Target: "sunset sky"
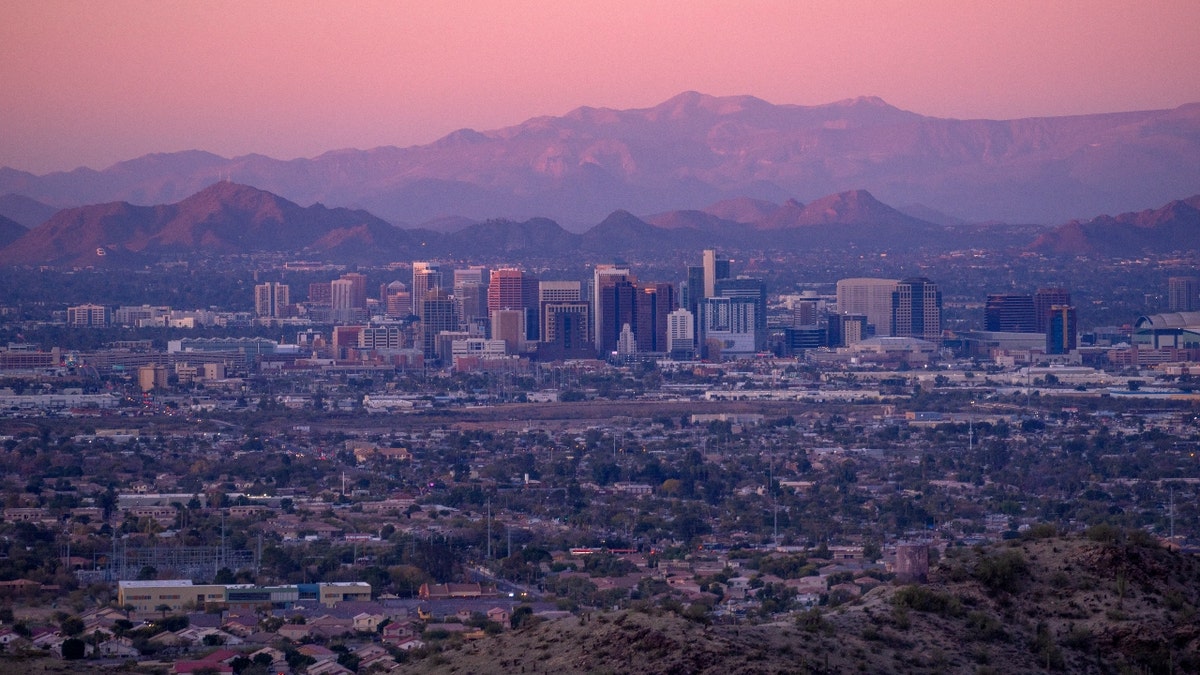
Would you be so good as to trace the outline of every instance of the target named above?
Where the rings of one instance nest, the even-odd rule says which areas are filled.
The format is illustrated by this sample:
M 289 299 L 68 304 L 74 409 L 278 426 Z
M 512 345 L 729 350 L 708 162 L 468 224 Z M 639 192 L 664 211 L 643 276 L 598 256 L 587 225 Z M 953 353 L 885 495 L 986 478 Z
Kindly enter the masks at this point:
M 0 4 L 0 165 L 41 173 L 83 166 L 99 168 L 151 152 L 203 149 L 225 156 L 259 153 L 281 158 L 309 157 L 337 148 L 424 144 L 458 128 L 493 129 L 583 106 L 631 108 L 650 107 L 687 89 L 717 95 L 750 94 L 775 103 L 814 105 L 862 95 L 876 95 L 899 107 L 928 115 L 962 118 L 1005 118 L 1165 108 L 1200 100 L 1200 3 L 1195 0 L 1111 2 L 1107 0 L 974 2 L 969 0 L 717 2 L 702 0 L 603 2 L 549 0 L 328 2 L 279 1 L 231 2 L 36 1 Z

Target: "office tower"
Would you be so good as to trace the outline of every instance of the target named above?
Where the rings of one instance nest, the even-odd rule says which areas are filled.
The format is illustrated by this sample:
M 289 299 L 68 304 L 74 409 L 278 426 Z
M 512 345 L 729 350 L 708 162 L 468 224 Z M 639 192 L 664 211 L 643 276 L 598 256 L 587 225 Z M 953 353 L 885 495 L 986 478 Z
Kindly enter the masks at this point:
M 488 297 L 487 308 L 490 316 L 497 310 L 519 310 L 525 313 L 525 340 L 536 341 L 538 334 L 538 280 L 520 269 L 512 268 L 502 268 L 491 271 L 487 293 Z
M 331 294 L 331 319 L 335 321 L 348 322 L 360 320 L 365 317 L 365 296 L 362 308 L 355 304 L 358 300 L 355 280 L 341 278 L 330 282 Z
M 559 344 L 566 340 L 578 347 L 585 342 L 591 343 L 589 314 L 590 310 L 589 304 L 583 300 L 581 283 L 577 281 L 540 281 L 539 286 L 539 336 L 541 342 Z M 579 336 L 561 334 L 562 330 L 574 331 L 581 327 L 586 331 L 581 340 Z M 574 318 L 559 319 L 559 314 L 570 313 Z
M 791 309 L 792 317 L 791 324 L 793 328 L 804 326 L 812 326 L 817 324 L 819 319 L 818 302 L 810 300 L 796 302 Z
M 483 286 L 487 286 L 490 276 L 490 274 L 486 266 L 473 265 L 467 268 L 457 269 L 453 270 L 453 283 L 455 288 L 465 284 L 471 284 Z
M 638 290 L 635 281 L 622 276 L 608 275 L 602 278 L 598 296 L 600 301 L 594 309 L 594 313 L 597 323 L 601 324 L 600 342 L 596 346 L 600 355 L 608 355 L 616 350 L 621 331 L 626 324 L 633 326 L 636 322 L 636 306 Z
M 829 347 L 843 347 L 855 344 L 869 337 L 867 316 L 861 314 L 838 314 L 829 316 L 827 331 Z
M 635 314 L 636 322 L 633 328 L 636 339 L 638 351 L 650 353 L 667 352 L 668 315 L 678 307 L 673 284 L 667 283 L 649 283 L 640 287 L 635 300 Z
M 67 325 L 72 326 L 84 326 L 99 327 L 108 326 L 110 321 L 110 312 L 108 307 L 92 304 L 86 304 L 67 308 Z
M 695 316 L 685 308 L 680 308 L 668 313 L 667 350 L 673 358 L 684 359 L 693 358 L 696 350 L 695 339 Z
M 628 299 L 627 308 L 614 304 L 617 299 L 612 288 L 619 282 L 636 283 L 636 277 L 626 268 L 622 268 L 612 265 L 596 265 L 592 287 L 592 311 L 593 343 L 600 354 L 607 354 L 615 350 L 617 340 L 622 323 L 613 324 L 624 310 L 629 316 L 621 322 L 633 323 L 632 312 L 632 299 Z M 602 302 L 602 297 L 607 294 L 606 302 Z
M 1026 294 L 988 294 L 984 311 L 986 331 L 999 332 L 1037 333 L 1037 315 L 1033 296 Z
M 867 317 L 868 331 L 873 331 L 873 335 L 883 337 L 892 335 L 892 295 L 899 280 L 874 278 L 848 278 L 837 281 L 836 288 L 838 314 L 848 314 L 863 315 Z
M 332 302 L 332 292 L 330 282 L 315 282 L 309 284 L 308 291 L 308 304 L 316 306 L 330 306 Z
M 1173 312 L 1183 312 L 1196 311 L 1200 306 L 1200 279 L 1194 276 L 1174 276 L 1168 278 L 1168 311 Z
M 1047 320 L 1046 349 L 1046 354 L 1067 354 L 1077 348 L 1077 322 L 1075 306 L 1055 305 L 1049 309 Z
M 754 297 L 719 297 L 705 298 L 700 304 L 701 312 L 698 322 L 699 326 L 698 337 L 703 356 L 715 360 L 725 357 L 751 356 L 759 352 L 765 344 L 765 333 L 760 337 L 758 329 L 758 303 Z
M 1037 324 L 1035 332 L 1044 333 L 1048 330 L 1049 312 L 1054 305 L 1064 306 L 1072 305 L 1070 293 L 1065 288 L 1040 288 L 1034 295 L 1034 301 Z
M 518 354 L 526 341 L 526 312 L 518 307 L 514 309 L 497 309 L 490 312 L 491 330 L 491 338 L 504 341 L 507 354 Z
M 566 301 L 570 302 L 582 300 L 582 284 L 578 281 L 539 281 L 538 286 L 538 296 L 539 302 L 555 302 Z
M 363 327 L 359 333 L 357 345 L 359 349 L 370 350 L 398 350 L 404 348 L 404 335 L 398 325 L 378 325 L 372 324 Z
M 560 358 L 582 358 L 594 356 L 595 352 L 591 339 L 589 319 L 591 312 L 590 303 L 580 300 L 572 301 L 542 302 L 543 324 L 541 343 L 549 346 L 545 353 L 556 355 Z
M 262 317 L 280 318 L 286 316 L 287 312 L 286 308 L 290 303 L 290 289 L 288 285 L 276 282 L 255 285 L 255 312 L 257 316 Z
M 703 298 L 717 296 L 716 286 L 717 282 L 730 277 L 730 264 L 728 259 L 718 258 L 715 250 L 704 250 L 702 260 L 703 277 L 704 285 Z
M 686 309 L 695 316 L 698 312 L 699 303 L 704 297 L 705 279 L 703 266 L 688 266 L 687 271 L 687 277 L 680 285 L 680 306 Z
M 622 329 L 618 337 L 616 352 L 619 356 L 626 357 L 635 355 L 638 351 L 637 340 L 629 323 L 622 325 Z
M 444 291 L 437 286 L 426 293 L 425 298 L 421 303 L 422 329 L 422 348 L 426 359 L 441 359 L 444 355 L 439 353 L 437 336 L 443 331 L 454 332 L 457 328 L 458 322 L 454 300 Z
M 365 310 L 367 305 L 366 276 L 360 273 L 344 273 L 339 280 L 350 282 L 350 307 L 354 309 L 360 309 Z
M 413 262 L 413 282 L 410 287 L 413 305 L 413 313 L 424 321 L 424 301 L 431 292 L 443 288 L 443 280 L 439 263 L 425 262 Z
M 485 323 L 488 316 L 487 299 L 487 291 L 490 274 L 486 267 L 480 266 L 472 266 L 465 269 L 455 269 L 453 275 L 453 283 L 454 295 L 459 307 L 460 323 L 463 327 Z
M 767 297 L 765 284 L 762 279 L 743 277 L 733 279 L 721 279 L 717 281 L 715 287 L 716 297 L 736 298 L 750 300 L 755 304 L 754 320 L 754 337 L 755 351 L 762 351 L 766 350 L 767 324 Z
M 412 303 L 411 296 L 406 285 L 399 281 L 393 281 L 385 287 L 383 300 L 385 316 L 392 319 L 402 319 L 409 316 L 412 310 Z
M 941 316 L 942 300 L 940 291 L 935 283 L 924 277 L 915 277 L 901 280 L 892 294 L 892 314 L 893 336 L 913 337 L 937 342 L 941 337 Z

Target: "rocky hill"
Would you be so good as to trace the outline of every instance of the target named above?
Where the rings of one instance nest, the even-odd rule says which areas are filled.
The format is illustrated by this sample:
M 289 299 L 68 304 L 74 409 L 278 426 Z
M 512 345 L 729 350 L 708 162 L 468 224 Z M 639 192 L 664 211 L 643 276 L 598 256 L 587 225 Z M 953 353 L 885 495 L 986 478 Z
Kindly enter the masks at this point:
M 831 194 L 864 188 L 889 204 L 919 204 L 971 222 L 1051 223 L 1159 204 L 1195 190 L 1200 181 L 1200 103 L 1166 110 L 1013 120 L 957 120 L 928 117 L 895 108 L 876 98 L 859 98 L 818 106 L 777 105 L 749 96 L 714 97 L 688 91 L 649 109 L 618 110 L 583 107 L 560 117 L 539 117 L 511 127 L 488 131 L 461 130 L 427 145 L 330 152 L 315 158 L 284 161 L 255 154 L 229 159 L 198 151 L 143 156 L 102 170 L 84 169 L 41 176 L 0 168 L 0 193 L 17 193 L 60 207 L 117 201 L 141 204 L 176 203 L 222 177 L 259 187 L 297 203 L 323 202 L 365 209 L 393 223 L 418 223 L 456 214 L 474 219 L 550 217 L 572 229 L 599 221 L 618 208 L 645 214 L 680 208 L 700 208 L 719 199 L 749 198 L 779 203 L 793 196 L 806 202 Z
M 70 266 L 152 260 L 158 256 L 185 256 L 201 254 L 232 254 L 265 251 L 302 251 L 334 257 L 361 256 L 365 260 L 387 259 L 401 248 L 410 235 L 361 210 L 330 209 L 318 204 L 305 208 L 272 194 L 249 186 L 220 181 L 178 203 L 146 207 L 119 202 L 63 210 L 0 250 L 0 264 L 37 263 Z
M 442 257 L 493 260 L 580 256 L 590 260 L 616 257 L 651 258 L 668 254 L 689 254 L 704 248 L 856 247 L 875 249 L 954 246 L 957 239 L 948 236 L 945 228 L 902 214 L 861 190 L 827 196 L 806 206 L 791 200 L 782 205 L 758 202 L 742 215 L 765 214 L 751 222 L 735 222 L 704 211 L 672 211 L 645 220 L 620 209 L 580 234 L 567 231 L 556 222 L 542 217 L 521 221 L 498 219 L 475 223 L 455 221 L 440 229 L 395 228 L 367 212 L 316 205 L 305 208 L 262 189 L 220 181 L 177 203 L 146 207 L 119 202 L 65 209 L 31 231 L 13 230 L 11 243 L 0 249 L 0 264 L 43 264 L 75 267 L 141 265 L 158 259 L 269 252 L 350 262 L 371 262 Z
M 954 549 L 931 569 L 929 583 L 909 585 L 887 584 L 838 606 L 808 611 L 767 625 L 724 625 L 711 622 L 703 612 L 672 611 L 670 601 L 642 601 L 633 609 L 546 621 L 497 636 L 442 649 L 407 664 L 407 671 L 432 673 L 495 672 L 557 673 L 568 672 L 710 673 L 939 672 L 1020 673 L 1053 671 L 1091 673 L 1126 672 L 1198 672 L 1200 663 L 1200 559 L 1161 548 L 1142 535 L 1096 529 L 1092 538 L 1033 538 L 980 549 Z
M 1200 248 L 1200 194 L 1186 199 L 1173 201 L 1159 208 L 1111 216 L 1105 215 L 1086 221 L 1073 220 L 1038 237 L 1032 245 L 1033 249 L 1056 254 L 1082 255 L 1087 254 L 1119 255 L 1149 253 L 1159 253 Z

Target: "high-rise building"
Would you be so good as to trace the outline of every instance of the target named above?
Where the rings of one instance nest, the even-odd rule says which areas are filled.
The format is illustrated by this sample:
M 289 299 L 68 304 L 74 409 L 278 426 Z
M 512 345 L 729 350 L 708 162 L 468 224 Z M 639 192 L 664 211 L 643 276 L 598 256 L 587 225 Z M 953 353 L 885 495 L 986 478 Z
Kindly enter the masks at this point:
M 635 300 L 635 311 L 636 323 L 634 327 L 638 351 L 648 353 L 667 352 L 668 315 L 678 307 L 674 286 L 669 283 L 651 283 L 641 286 Z
M 687 277 L 680 285 L 680 306 L 686 309 L 695 316 L 698 312 L 699 302 L 704 298 L 705 278 L 703 266 L 688 266 L 687 271 Z
M 704 288 L 704 298 L 717 296 L 716 285 L 719 280 L 730 278 L 730 264 L 729 260 L 717 257 L 716 250 L 703 250 L 702 261 Z
M 393 281 L 385 286 L 383 293 L 384 312 L 385 316 L 391 319 L 402 319 L 407 317 L 411 314 L 412 308 L 411 296 L 406 285 L 399 281 Z
M 459 307 L 460 323 L 465 327 L 478 324 L 484 326 L 488 317 L 487 292 L 490 273 L 485 266 L 472 266 L 465 269 L 456 269 L 453 274 L 454 288 L 454 295 Z
M 443 288 L 443 280 L 440 265 L 436 263 L 419 261 L 413 263 L 413 282 L 410 287 L 413 305 L 413 313 L 424 321 L 424 301 L 431 292 Z
M 941 293 L 936 284 L 924 277 L 912 277 L 899 282 L 892 294 L 892 314 L 893 336 L 914 337 L 931 341 L 939 341 L 941 337 L 941 318 L 942 300 Z
M 491 271 L 487 293 L 488 297 L 487 307 L 489 315 L 499 310 L 518 310 L 524 312 L 525 340 L 536 341 L 538 336 L 538 305 L 539 289 L 538 280 L 522 270 L 514 268 L 502 268 Z
M 622 308 L 615 304 L 617 297 L 613 288 L 616 284 L 623 282 L 628 283 L 630 291 L 637 278 L 626 268 L 621 268 L 614 265 L 597 265 L 594 270 L 592 289 L 592 311 L 593 343 L 600 354 L 608 354 L 616 349 L 616 340 L 623 322 L 633 323 L 633 308 L 631 299 Z M 623 311 L 628 312 L 628 317 L 619 323 L 613 324 L 621 316 Z
M 829 317 L 827 330 L 829 347 L 843 347 L 855 344 L 868 338 L 868 321 L 866 316 L 862 314 L 836 314 Z
M 286 284 L 274 282 L 255 285 L 255 314 L 260 317 L 281 318 L 287 314 L 287 308 L 290 303 L 290 287 Z
M 1173 276 L 1168 278 L 1168 311 L 1173 312 L 1185 312 L 1200 310 L 1200 279 L 1194 276 Z
M 332 303 L 332 290 L 329 282 L 314 282 L 309 284 L 307 302 L 313 306 L 322 306 L 329 307 Z
M 752 301 L 755 305 L 754 320 L 754 337 L 755 351 L 760 352 L 766 350 L 767 332 L 767 296 L 765 283 L 761 279 L 745 277 L 740 277 L 735 279 L 725 278 L 717 281 L 715 287 L 716 297 L 734 298 Z
M 86 326 L 99 327 L 108 326 L 110 322 L 110 311 L 108 307 L 94 304 L 86 304 L 67 308 L 67 325 L 72 326 Z
M 595 351 L 591 339 L 589 320 L 591 310 L 589 302 L 580 300 L 576 301 L 542 302 L 543 329 L 541 342 L 548 347 L 544 353 L 556 355 L 560 358 L 581 358 L 595 356 Z
M 682 359 L 689 359 L 694 357 L 696 351 L 695 328 L 695 316 L 685 308 L 679 308 L 668 314 L 667 320 L 668 324 L 667 335 L 667 350 L 673 358 Z
M 456 331 L 458 324 L 455 302 L 448 294 L 438 286 L 427 292 L 424 299 L 421 303 L 422 329 L 422 348 L 426 359 L 440 359 L 447 355 L 439 353 L 438 335 L 443 332 L 451 332 Z
M 984 310 L 985 322 L 985 330 L 995 332 L 1037 333 L 1037 315 L 1033 296 L 1026 294 L 988 294 Z
M 344 273 L 339 279 L 350 282 L 350 307 L 354 309 L 360 309 L 365 310 L 367 306 L 366 276 L 360 273 L 352 273 Z
M 892 295 L 899 281 L 894 279 L 868 278 L 848 278 L 837 281 L 836 289 L 838 314 L 846 314 L 863 315 L 867 317 L 868 330 L 873 335 L 883 337 L 892 336 Z
M 519 308 L 512 309 L 497 309 L 490 312 L 491 328 L 491 339 L 503 340 L 508 354 L 516 354 L 521 352 L 526 341 L 526 312 Z
M 331 318 L 335 321 L 347 322 L 356 320 L 356 315 L 353 303 L 353 296 L 354 290 L 352 280 L 337 279 L 330 282 L 331 294 Z
M 701 312 L 698 322 L 700 328 L 698 338 L 703 356 L 715 360 L 728 357 L 751 356 L 761 351 L 765 341 L 765 335 L 761 336 L 762 346 L 758 332 L 758 302 L 752 297 L 719 297 L 705 298 L 700 306 Z
M 1075 307 L 1064 305 L 1053 305 L 1048 312 L 1046 338 L 1046 354 L 1067 354 L 1077 348 L 1077 320 Z
M 541 342 L 563 346 L 564 342 L 572 345 L 569 349 L 581 348 L 584 343 L 591 343 L 590 323 L 589 319 L 590 305 L 582 298 L 582 284 L 577 281 L 540 281 L 539 286 L 539 333 Z M 575 335 L 574 331 L 581 328 L 586 332 L 581 336 Z M 572 316 L 565 318 L 561 317 L 564 313 Z M 564 335 L 563 330 L 569 331 Z
M 791 323 L 791 327 L 795 328 L 803 326 L 812 326 L 818 324 L 820 315 L 818 302 L 814 300 L 803 300 L 794 303 L 791 310 L 792 318 Z
M 1063 306 L 1072 305 L 1069 291 L 1063 288 L 1040 288 L 1034 295 L 1034 301 L 1037 323 L 1036 332 L 1044 333 L 1048 330 L 1049 315 L 1051 308 L 1056 305 Z

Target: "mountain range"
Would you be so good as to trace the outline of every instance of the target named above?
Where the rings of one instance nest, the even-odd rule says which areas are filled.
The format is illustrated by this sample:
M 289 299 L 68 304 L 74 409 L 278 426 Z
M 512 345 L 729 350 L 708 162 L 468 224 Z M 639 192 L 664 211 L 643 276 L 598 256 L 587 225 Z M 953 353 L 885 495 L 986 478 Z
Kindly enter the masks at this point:
M 860 246 L 884 251 L 947 245 L 947 229 L 906 215 L 861 190 L 827 196 L 806 206 L 793 200 L 777 205 L 760 201 L 737 208 L 730 201 L 714 205 L 714 211 L 671 211 L 644 220 L 624 210 L 615 211 L 583 233 L 569 232 L 556 222 L 545 218 L 459 223 L 447 230 L 396 228 L 364 211 L 314 205 L 306 208 L 259 188 L 220 181 L 176 203 L 152 206 L 115 202 L 64 209 L 39 226 L 24 232 L 18 239 L 0 249 L 0 264 L 43 264 L 69 266 L 145 264 L 162 258 L 268 252 L 360 262 L 374 262 L 429 257 L 486 258 L 510 256 L 553 258 L 576 255 L 600 258 L 625 255 L 644 256 L 667 251 L 692 251 L 708 247 L 827 247 Z
M 1200 194 L 1186 199 L 1173 201 L 1161 207 L 1138 212 L 1129 212 L 1113 216 L 1104 215 L 1087 221 L 1073 220 L 1039 236 L 1031 248 L 1049 253 L 1120 255 L 1132 252 L 1157 253 L 1200 249 Z
M 703 248 L 780 250 L 941 251 L 959 248 L 1031 248 L 1053 254 L 1156 252 L 1200 247 L 1200 195 L 1149 211 L 1069 222 L 1034 239 L 1026 227 L 941 225 L 910 216 L 883 203 L 864 189 L 832 194 L 806 204 L 791 199 L 782 204 L 750 199 L 726 200 L 704 209 L 663 212 L 643 219 L 621 209 L 581 233 L 570 232 L 555 221 L 543 218 L 475 222 L 449 221 L 443 229 L 397 228 L 365 211 L 315 205 L 304 207 L 259 188 L 221 181 L 174 204 L 143 206 L 115 202 L 65 209 L 31 230 L 0 215 L 0 265 L 43 264 L 70 267 L 143 265 L 159 260 L 214 255 L 275 253 L 337 261 L 371 263 L 428 258 L 496 260 L 581 258 L 591 260 L 619 257 L 642 259 L 693 253 Z
M 221 178 L 254 185 L 297 203 L 327 203 L 364 209 L 398 226 L 460 216 L 475 220 L 499 217 L 517 221 L 546 216 L 577 230 L 623 208 L 635 213 L 657 213 L 680 208 L 700 209 L 717 201 L 744 198 L 779 204 L 793 197 L 806 202 L 860 188 L 889 203 L 936 210 L 950 219 L 1050 224 L 1158 205 L 1200 189 L 1200 103 L 1164 110 L 1010 120 L 959 120 L 928 117 L 896 108 L 877 98 L 858 98 L 820 106 L 774 105 L 751 96 L 715 97 L 689 91 L 651 108 L 624 110 L 583 107 L 559 117 L 541 117 L 493 131 L 460 130 L 427 145 L 333 151 L 314 158 L 283 161 L 255 154 L 230 159 L 199 151 L 146 155 L 98 171 L 85 168 L 39 176 L 9 168 L 0 169 L 0 194 L 15 193 L 61 208 L 116 201 L 145 205 L 178 202 Z

